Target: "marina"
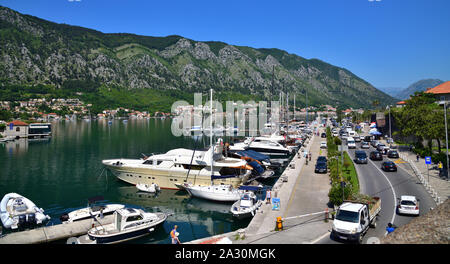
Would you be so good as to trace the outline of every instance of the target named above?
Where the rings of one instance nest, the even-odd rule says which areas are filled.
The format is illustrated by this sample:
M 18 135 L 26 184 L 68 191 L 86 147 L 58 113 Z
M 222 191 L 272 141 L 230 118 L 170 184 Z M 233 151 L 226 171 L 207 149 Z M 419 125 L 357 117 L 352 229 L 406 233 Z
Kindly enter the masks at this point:
M 117 204 L 138 209 L 167 213 L 167 219 L 153 235 L 132 240 L 127 243 L 170 243 L 169 232 L 174 223 L 180 226 L 180 240 L 184 242 L 240 229 L 248 224 L 251 218 L 240 219 L 233 217 L 230 211 L 232 203 L 219 203 L 190 196 L 185 190 L 180 190 L 174 185 L 167 188 L 158 181 L 159 192 L 145 192 L 136 188 L 137 182 L 131 184 L 116 177 L 112 172 L 102 165 L 102 161 L 119 156 L 128 159 L 142 160 L 146 157 L 161 157 L 159 153 L 177 149 L 181 146 L 191 150 L 185 158 L 185 164 L 189 165 L 193 154 L 207 157 L 210 140 L 206 137 L 174 137 L 170 132 L 171 119 L 132 119 L 125 123 L 120 120 L 66 121 L 52 122 L 52 137 L 44 141 L 21 139 L 0 144 L 0 161 L 5 169 L 0 174 L 2 181 L 1 189 L 3 194 L 12 189 L 18 192 L 31 194 L 30 198 L 44 208 L 51 218 L 45 226 L 38 229 L 15 232 L 3 231 L 2 244 L 6 241 L 22 241 L 16 238 L 20 233 L 33 234 L 38 238 L 32 243 L 66 243 L 69 237 L 85 235 L 93 220 L 84 220 L 62 225 L 61 216 L 69 212 L 86 210 L 86 197 L 104 196 L 103 205 Z M 257 171 L 249 172 L 245 167 L 248 162 L 259 162 L 269 177 L 260 178 L 261 182 L 253 181 L 252 185 L 259 185 L 263 187 L 257 196 L 264 198 L 266 188 L 270 187 L 281 173 L 288 159 L 281 157 L 266 160 L 266 156 L 248 150 L 232 156 L 232 150 L 220 159 L 232 161 L 244 173 L 235 187 L 244 183 L 250 177 L 257 178 Z M 197 184 L 205 186 L 211 184 L 210 164 L 206 164 L 205 182 L 195 179 Z M 49 240 L 43 232 L 60 233 Z M 236 140 L 229 137 L 222 137 L 226 143 Z M 218 180 L 219 184 L 226 184 L 227 178 Z M 219 160 L 214 162 L 213 167 L 221 165 Z M 21 175 L 21 179 L 13 178 L 13 174 Z M 187 179 L 185 170 L 180 179 Z M 51 164 L 50 169 L 41 164 Z M 34 196 L 43 190 L 47 190 L 38 196 Z M 87 223 L 81 228 L 79 227 L 83 221 Z M 56 151 L 62 155 L 51 155 Z M 219 141 L 218 145 L 228 146 Z M 112 215 L 104 216 L 108 220 Z

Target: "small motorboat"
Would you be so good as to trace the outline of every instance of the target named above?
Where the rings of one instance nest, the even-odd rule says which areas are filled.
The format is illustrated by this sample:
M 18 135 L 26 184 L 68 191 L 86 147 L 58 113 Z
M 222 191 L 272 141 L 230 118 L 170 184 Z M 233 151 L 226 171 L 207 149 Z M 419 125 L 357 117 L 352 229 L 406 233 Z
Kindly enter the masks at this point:
M 210 200 L 222 202 L 233 202 L 239 200 L 241 195 L 244 191 L 234 188 L 230 185 L 221 185 L 197 186 L 187 183 L 183 183 L 183 189 L 187 190 L 190 195 L 194 197 Z
M 256 210 L 262 205 L 262 201 L 258 199 L 256 195 L 251 191 L 247 191 L 241 195 L 240 200 L 237 201 L 232 205 L 230 210 L 234 217 L 241 219 L 252 217 L 256 214 Z
M 44 210 L 38 207 L 31 201 L 25 197 L 20 195 L 16 193 L 7 193 L 3 198 L 0 204 L 0 215 L 2 223 L 5 228 L 16 229 L 20 227 L 30 227 L 42 224 L 45 221 L 50 219 L 50 216 L 44 214 Z
M 80 244 L 109 244 L 118 243 L 138 238 L 150 234 L 156 227 L 164 222 L 167 218 L 167 214 L 163 213 L 147 213 L 140 209 L 128 208 L 123 208 L 114 212 L 114 222 L 110 224 L 97 226 L 90 229 L 87 234 L 76 239 L 75 243 Z
M 124 208 L 125 206 L 121 204 L 116 204 L 96 205 L 95 203 L 105 199 L 101 196 L 96 196 L 88 199 L 88 204 L 86 208 L 79 209 L 68 213 L 65 213 L 59 217 L 62 223 L 69 223 L 82 220 L 88 219 L 93 217 L 97 217 L 102 215 L 104 216 L 112 214 L 117 210 Z
M 141 191 L 145 192 L 154 193 L 160 191 L 160 187 L 156 184 L 155 183 L 149 184 L 138 183 L 137 185 L 136 183 L 136 188 Z

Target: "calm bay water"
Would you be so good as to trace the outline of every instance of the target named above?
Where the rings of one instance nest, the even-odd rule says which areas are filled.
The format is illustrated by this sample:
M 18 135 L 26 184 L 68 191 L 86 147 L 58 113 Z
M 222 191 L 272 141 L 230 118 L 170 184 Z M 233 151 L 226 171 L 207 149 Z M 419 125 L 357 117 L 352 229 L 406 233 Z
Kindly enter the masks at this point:
M 185 191 L 163 190 L 157 195 L 139 193 L 135 187 L 119 180 L 104 171 L 100 160 L 114 158 L 141 158 L 141 154 L 162 153 L 175 148 L 194 148 L 196 142 L 190 137 L 174 137 L 171 132 L 171 119 L 162 120 L 156 119 L 134 119 L 124 123 L 120 120 L 114 120 L 110 126 L 106 120 L 88 121 L 65 121 L 52 123 L 53 136 L 50 140 L 36 141 L 23 139 L 0 144 L 0 193 L 1 197 L 7 193 L 16 192 L 30 199 L 52 217 L 50 224 L 58 224 L 60 215 L 65 212 L 81 208 L 87 206 L 87 198 L 102 195 L 108 203 L 119 203 L 149 211 L 160 211 L 171 213 L 166 222 L 151 235 L 128 243 L 156 243 L 163 244 L 170 243 L 169 232 L 177 224 L 181 242 L 183 242 L 232 231 L 247 226 L 250 220 L 235 220 L 229 212 L 230 204 L 215 203 L 190 197 Z M 209 146 L 209 138 L 202 138 L 196 148 Z

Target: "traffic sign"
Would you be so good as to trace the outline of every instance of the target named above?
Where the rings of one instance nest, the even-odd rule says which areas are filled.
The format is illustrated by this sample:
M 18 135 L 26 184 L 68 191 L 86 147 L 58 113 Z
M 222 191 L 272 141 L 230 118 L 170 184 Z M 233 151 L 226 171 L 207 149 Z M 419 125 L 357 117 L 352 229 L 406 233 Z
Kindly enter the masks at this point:
M 431 159 L 431 157 L 430 156 L 426 156 L 425 159 L 425 164 L 432 164 Z

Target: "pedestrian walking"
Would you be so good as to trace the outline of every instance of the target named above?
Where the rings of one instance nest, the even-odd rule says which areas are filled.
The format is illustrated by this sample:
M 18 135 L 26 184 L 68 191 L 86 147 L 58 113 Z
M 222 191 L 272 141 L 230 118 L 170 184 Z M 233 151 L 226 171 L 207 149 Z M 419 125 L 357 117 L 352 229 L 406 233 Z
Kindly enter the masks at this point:
M 313 153 L 309 152 L 309 161 L 311 161 L 311 158 L 312 154 Z
M 439 161 L 438 166 L 439 172 L 439 176 L 441 176 L 443 168 L 443 165 L 441 161 Z
M 419 159 L 420 157 L 418 153 L 416 156 L 416 162 L 419 162 Z

